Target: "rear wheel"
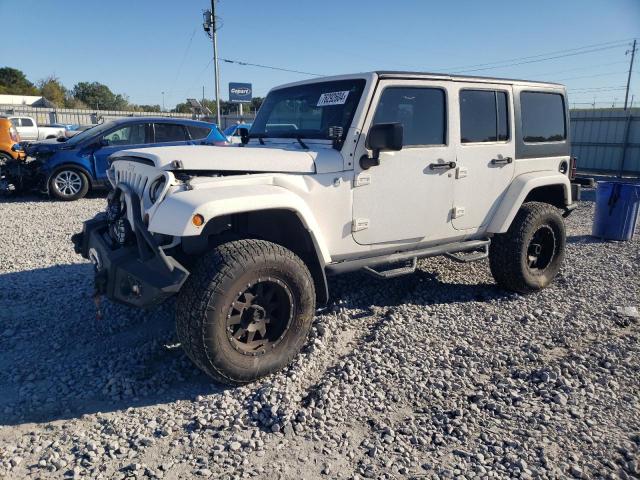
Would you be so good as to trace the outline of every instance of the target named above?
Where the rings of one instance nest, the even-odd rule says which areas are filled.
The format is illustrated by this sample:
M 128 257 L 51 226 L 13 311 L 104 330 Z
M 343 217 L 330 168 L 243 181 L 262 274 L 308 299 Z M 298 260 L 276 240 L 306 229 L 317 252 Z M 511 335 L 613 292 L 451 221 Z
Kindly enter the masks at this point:
M 89 189 L 89 182 L 86 175 L 82 172 L 73 168 L 65 168 L 54 173 L 49 180 L 49 190 L 54 197 L 61 200 L 68 201 L 76 200 L 84 197 L 87 193 Z
M 501 287 L 521 293 L 526 293 L 542 289 L 551 283 L 561 268 L 564 259 L 566 239 L 564 223 L 559 211 L 551 205 L 538 202 L 528 202 L 523 205 L 506 233 L 494 236 L 489 250 L 490 266 L 493 277 Z
M 216 381 L 231 384 L 247 383 L 279 370 L 288 364 L 302 347 L 309 331 L 315 308 L 315 294 L 313 280 L 305 264 L 294 253 L 279 245 L 261 240 L 243 239 L 222 244 L 202 258 L 181 290 L 176 307 L 177 334 L 185 351 L 192 361 Z

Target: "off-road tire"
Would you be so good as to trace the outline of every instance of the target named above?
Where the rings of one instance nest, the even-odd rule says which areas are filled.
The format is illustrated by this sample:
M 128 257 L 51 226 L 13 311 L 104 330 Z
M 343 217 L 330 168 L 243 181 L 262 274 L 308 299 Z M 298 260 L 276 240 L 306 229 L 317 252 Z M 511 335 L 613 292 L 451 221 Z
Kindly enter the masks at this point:
M 547 287 L 553 280 L 561 268 L 565 254 L 566 236 L 564 222 L 557 208 L 547 203 L 535 202 L 528 202 L 523 204 L 506 233 L 495 235 L 492 240 L 489 250 L 490 269 L 495 281 L 503 288 L 521 293 L 529 293 Z M 544 269 L 536 269 L 529 266 L 530 259 L 529 254 L 534 234 L 546 230 L 552 231 L 554 236 L 553 255 Z
M 217 382 L 235 385 L 247 383 L 277 371 L 288 365 L 304 345 L 312 322 L 315 309 L 315 293 L 313 280 L 307 267 L 299 257 L 284 247 L 267 241 L 252 239 L 242 239 L 220 244 L 199 261 L 178 296 L 176 310 L 176 325 L 178 337 L 186 354 L 195 364 Z M 262 354 L 254 355 L 239 351 L 236 344 L 229 336 L 229 332 L 233 327 L 226 326 L 231 306 L 248 285 L 268 278 L 286 285 L 290 294 L 291 305 L 289 325 L 277 344 Z
M 57 199 L 65 201 L 72 201 L 85 197 L 89 190 L 89 181 L 86 175 L 81 171 L 72 167 L 68 167 L 57 171 L 50 177 L 48 186 L 50 194 Z M 59 183 L 56 182 L 64 175 L 67 175 L 71 178 L 79 180 L 77 191 L 75 187 L 71 190 L 65 190 L 59 187 Z

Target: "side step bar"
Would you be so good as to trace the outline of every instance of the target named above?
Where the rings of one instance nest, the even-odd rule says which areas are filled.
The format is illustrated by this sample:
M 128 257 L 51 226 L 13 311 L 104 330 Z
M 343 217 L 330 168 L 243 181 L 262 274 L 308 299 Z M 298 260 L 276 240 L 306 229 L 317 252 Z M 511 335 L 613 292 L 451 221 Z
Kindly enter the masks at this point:
M 388 270 L 376 270 L 371 267 L 367 266 L 363 267 L 363 270 L 368 273 L 375 277 L 383 279 L 389 279 L 413 273 L 416 271 L 417 265 L 417 258 L 413 257 L 411 260 L 411 265 L 409 265 Z
M 489 241 L 480 251 L 476 252 L 466 255 L 458 255 L 454 253 L 448 252 L 444 254 L 447 258 L 459 263 L 468 263 L 478 261 L 489 257 Z
M 474 259 L 468 261 L 480 260 L 488 255 L 488 247 L 490 243 L 490 239 L 484 240 L 476 240 L 457 242 L 414 250 L 409 250 L 378 256 L 346 260 L 326 265 L 325 269 L 328 275 L 334 275 L 364 269 L 369 273 L 378 274 L 382 275 L 382 278 L 392 278 L 399 275 L 412 272 L 411 267 L 402 267 L 399 269 L 387 270 L 392 276 L 385 275 L 386 272 L 375 271 L 373 267 L 381 265 L 386 265 L 408 261 L 417 262 L 417 259 L 430 257 L 434 256 L 481 250 Z M 401 273 L 393 274 L 394 271 L 401 271 Z M 463 261 L 460 256 L 456 261 Z M 475 254 L 468 256 L 473 258 Z

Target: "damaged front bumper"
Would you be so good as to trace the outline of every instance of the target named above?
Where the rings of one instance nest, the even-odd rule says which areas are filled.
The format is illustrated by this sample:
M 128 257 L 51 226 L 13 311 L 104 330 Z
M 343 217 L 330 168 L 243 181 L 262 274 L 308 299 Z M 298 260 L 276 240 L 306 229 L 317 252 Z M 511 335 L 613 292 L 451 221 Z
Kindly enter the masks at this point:
M 38 160 L 27 161 L 22 159 L 11 159 L 0 165 L 0 194 L 18 193 L 36 189 L 41 189 L 44 182 L 44 176 L 41 170 L 42 162 Z
M 139 196 L 126 185 L 120 183 L 113 192 L 113 196 L 123 195 L 130 212 L 129 218 L 135 241 L 127 245 L 120 245 L 112 239 L 109 233 L 109 221 L 106 214 L 102 213 L 84 223 L 82 232 L 72 236 L 75 252 L 92 261 L 95 268 L 95 286 L 97 295 L 105 295 L 109 298 L 118 302 L 137 307 L 147 307 L 158 304 L 178 292 L 190 274 L 176 259 L 165 254 L 142 221 Z

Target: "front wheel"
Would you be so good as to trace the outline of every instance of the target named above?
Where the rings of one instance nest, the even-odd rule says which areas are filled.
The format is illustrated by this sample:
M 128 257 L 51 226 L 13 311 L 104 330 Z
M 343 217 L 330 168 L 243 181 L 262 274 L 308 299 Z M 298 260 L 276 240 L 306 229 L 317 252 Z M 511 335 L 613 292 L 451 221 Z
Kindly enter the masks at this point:
M 494 235 L 489 251 L 490 268 L 493 276 L 497 283 L 504 288 L 521 293 L 528 293 L 547 287 L 553 280 L 561 268 L 565 254 L 566 236 L 564 222 L 558 210 L 551 205 L 539 202 L 528 202 L 522 206 L 506 233 Z
M 222 244 L 201 259 L 182 288 L 177 301 L 176 313 L 177 335 L 186 353 L 195 364 L 216 381 L 229 384 L 247 383 L 284 368 L 302 348 L 311 325 L 315 308 L 315 292 L 311 274 L 302 260 L 289 250 L 279 245 L 262 240 L 244 239 Z
M 89 189 L 89 182 L 87 176 L 82 172 L 73 168 L 65 168 L 58 171 L 52 175 L 49 181 L 49 190 L 54 197 L 60 200 L 69 201 L 76 200 L 84 197 L 87 193 Z

